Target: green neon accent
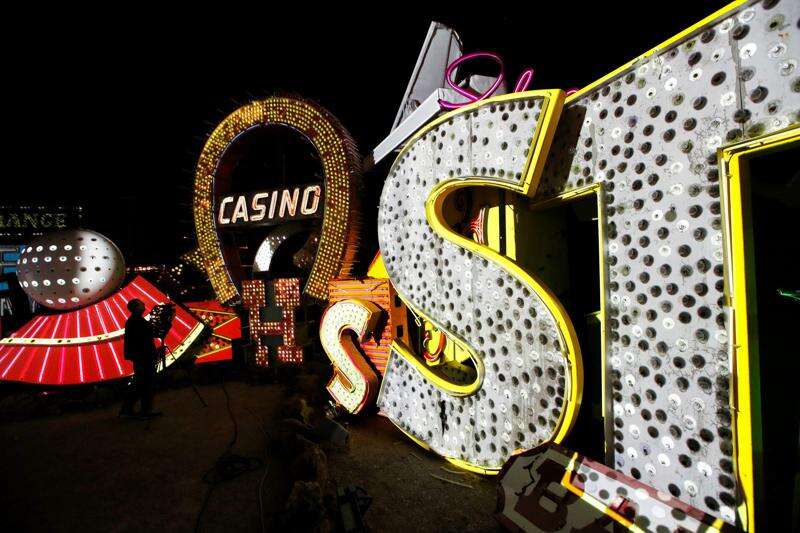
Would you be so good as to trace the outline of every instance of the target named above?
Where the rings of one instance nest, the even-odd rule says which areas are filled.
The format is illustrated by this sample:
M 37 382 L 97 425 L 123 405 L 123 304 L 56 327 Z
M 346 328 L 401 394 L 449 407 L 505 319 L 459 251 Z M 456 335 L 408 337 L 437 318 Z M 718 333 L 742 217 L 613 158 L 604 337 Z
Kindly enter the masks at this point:
M 789 290 L 781 289 L 777 290 L 778 295 L 800 302 L 800 289 Z

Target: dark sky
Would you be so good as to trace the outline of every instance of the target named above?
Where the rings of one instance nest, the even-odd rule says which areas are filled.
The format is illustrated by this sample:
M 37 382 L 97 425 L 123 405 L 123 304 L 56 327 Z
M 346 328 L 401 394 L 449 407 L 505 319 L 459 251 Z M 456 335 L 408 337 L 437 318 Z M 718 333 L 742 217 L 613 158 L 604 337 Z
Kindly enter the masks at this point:
M 217 122 L 243 102 L 287 90 L 316 100 L 341 119 L 366 155 L 388 133 L 431 19 L 440 20 L 459 31 L 467 51 L 490 50 L 502 54 L 511 81 L 528 64 L 537 70 L 531 88 L 584 86 L 723 6 L 725 1 L 696 1 L 652 2 L 568 2 L 519 4 L 496 15 L 489 10 L 449 9 L 432 2 L 422 11 L 401 3 L 318 13 L 311 3 L 299 3 L 296 11 L 281 13 L 268 9 L 273 2 L 260 3 L 261 7 L 187 8 L 179 13 L 141 7 L 115 13 L 99 11 L 53 13 L 45 9 L 20 19 L 20 37 L 6 46 L 5 84 L 12 94 L 6 101 L 6 165 L 2 182 L 4 203 L 26 200 L 79 201 L 87 205 L 87 226 L 108 235 L 120 245 L 129 262 L 171 261 L 190 246 L 178 239 L 190 230 L 193 168 L 205 138 Z

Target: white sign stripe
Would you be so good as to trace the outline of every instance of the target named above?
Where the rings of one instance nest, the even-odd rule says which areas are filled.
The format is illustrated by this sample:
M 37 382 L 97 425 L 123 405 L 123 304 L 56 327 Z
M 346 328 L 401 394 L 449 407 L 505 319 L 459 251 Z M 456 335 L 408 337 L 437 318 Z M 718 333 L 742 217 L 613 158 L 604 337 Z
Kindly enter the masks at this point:
M 125 311 L 122 308 L 116 298 L 115 300 L 114 298 L 113 302 L 119 311 L 121 315 L 121 316 L 125 317 L 126 315 Z
M 120 362 L 119 358 L 114 347 L 114 343 L 113 341 L 108 343 L 114 357 L 114 361 L 118 369 L 119 374 L 123 376 L 123 371 Z
M 35 338 L 38 333 L 47 322 L 48 324 L 48 320 L 45 320 L 42 316 L 43 319 L 37 328 L 31 333 L 29 338 Z
M 100 314 L 98 306 L 94 306 L 95 311 L 100 323 L 102 329 L 101 333 L 108 333 L 108 330 L 101 314 Z
M 162 302 L 160 302 L 154 298 L 149 293 L 145 291 L 140 287 L 138 286 L 136 282 L 134 282 L 130 285 L 134 286 L 137 289 L 146 297 L 156 305 L 158 305 Z
M 18 352 L 4 372 L 3 372 L 2 376 L 4 379 L 10 370 L 15 364 L 17 360 L 22 353 L 26 347 L 22 347 Z
M 89 336 L 95 336 L 95 334 L 92 327 L 92 321 L 90 316 L 89 315 L 89 308 L 87 308 L 86 311 L 87 327 L 89 331 Z
M 117 329 L 117 330 L 121 329 L 120 325 L 115 316 L 110 306 L 109 305 L 107 299 L 104 303 L 104 304 L 107 310 Z
M 175 318 L 184 326 L 188 329 L 191 329 L 191 326 L 184 321 L 179 315 L 176 310 Z
M 94 351 L 95 360 L 101 380 L 105 378 L 103 370 L 101 364 L 97 348 L 97 344 L 93 344 L 92 346 Z
M 79 370 L 80 382 L 82 383 L 85 381 L 84 376 L 83 365 L 82 354 L 82 350 L 80 344 L 78 347 L 78 358 Z
M 43 379 L 43 375 L 49 358 L 50 352 L 52 347 L 48 345 L 41 367 L 38 378 L 38 382 L 41 383 Z
M 58 382 L 63 385 L 64 379 L 64 367 L 65 367 L 64 363 L 65 351 L 64 347 L 62 347 L 60 353 L 60 359 L 59 378 Z
M 29 332 L 33 329 L 35 324 L 39 323 L 44 320 L 45 320 L 44 316 L 39 315 L 35 319 L 28 323 L 24 330 L 25 331 L 17 331 L 11 334 L 10 337 L 18 337 L 25 338 Z
M 57 315 L 56 323 L 50 338 L 59 338 L 58 336 L 58 332 L 61 322 L 62 316 L 64 315 Z

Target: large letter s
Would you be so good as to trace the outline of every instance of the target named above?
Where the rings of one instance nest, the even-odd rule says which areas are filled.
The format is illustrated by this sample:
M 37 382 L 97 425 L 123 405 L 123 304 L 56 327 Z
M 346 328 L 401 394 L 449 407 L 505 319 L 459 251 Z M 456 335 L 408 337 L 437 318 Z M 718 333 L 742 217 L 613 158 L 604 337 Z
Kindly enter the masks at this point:
M 453 462 L 484 472 L 497 471 L 514 450 L 563 439 L 575 418 L 581 397 L 582 377 L 579 348 L 572 325 L 560 303 L 544 285 L 505 257 L 454 232 L 445 221 L 447 195 L 462 187 L 499 187 L 532 196 L 536 189 L 564 99 L 563 91 L 551 90 L 510 94 L 482 101 L 449 113 L 419 131 L 407 144 L 392 166 L 382 192 L 379 215 L 379 243 L 389 276 L 399 295 L 414 312 L 426 318 L 469 354 L 472 367 L 429 366 L 403 342 L 395 340 L 377 401 L 381 411 L 403 431 Z
M 378 376 L 351 339 L 344 333 L 351 330 L 359 341 L 375 330 L 375 325 L 381 313 L 381 309 L 372 302 L 353 299 L 347 299 L 335 303 L 325 311 L 321 320 L 320 337 L 323 348 L 334 364 L 334 373 L 326 388 L 334 399 L 352 413 L 358 413 L 373 399 L 377 388 Z

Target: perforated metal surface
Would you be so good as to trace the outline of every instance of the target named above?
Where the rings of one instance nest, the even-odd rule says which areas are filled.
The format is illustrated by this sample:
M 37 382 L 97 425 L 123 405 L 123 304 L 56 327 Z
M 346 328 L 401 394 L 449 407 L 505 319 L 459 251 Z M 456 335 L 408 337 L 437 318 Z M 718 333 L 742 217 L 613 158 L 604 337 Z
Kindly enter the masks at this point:
M 600 181 L 606 192 L 608 285 L 607 317 L 610 346 L 606 361 L 613 411 L 613 467 L 732 523 L 737 496 L 730 393 L 731 385 L 730 334 L 723 298 L 723 243 L 717 149 L 735 141 L 772 132 L 799 123 L 800 79 L 796 64 L 800 53 L 800 3 L 783 0 L 747 6 L 643 62 L 566 105 L 537 198 L 541 200 Z
M 605 249 L 609 275 L 606 290 L 608 417 L 613 417 L 612 467 L 711 514 L 735 522 L 734 508 L 741 500 L 736 480 L 731 409 L 730 331 L 723 295 L 725 274 L 717 150 L 727 144 L 798 125 L 800 109 L 800 2 L 768 0 L 762 3 L 745 5 L 569 101 L 565 109 L 535 201 L 600 183 L 606 206 Z M 445 179 L 479 175 L 517 180 L 526 138 L 534 124 L 511 112 L 508 119 L 493 118 L 488 104 L 478 116 L 455 118 L 417 140 L 394 164 L 380 200 L 379 239 L 390 276 L 401 294 L 475 350 L 486 369 L 480 392 L 460 399 L 435 387 L 397 353 L 392 354 L 379 400 L 382 410 L 404 430 L 430 444 L 437 453 L 484 465 L 496 465 L 508 451 L 546 440 L 558 415 L 537 403 L 564 401 L 564 349 L 548 349 L 558 340 L 554 322 L 533 292 L 504 272 L 433 234 L 425 219 L 424 204 L 433 186 Z M 541 357 L 557 372 L 550 379 Z M 541 377 L 531 372 L 539 364 Z
M 558 425 L 570 383 L 567 356 L 554 318 L 528 283 L 491 262 L 438 236 L 427 222 L 424 204 L 433 188 L 444 181 L 465 176 L 483 176 L 515 184 L 524 179 L 523 172 L 543 102 L 540 97 L 522 96 L 506 103 L 486 106 L 454 116 L 411 143 L 394 164 L 382 193 L 379 216 L 379 242 L 388 273 L 399 294 L 439 326 L 472 347 L 482 385 L 477 393 L 462 398 L 442 391 L 393 349 L 378 401 L 380 409 L 399 426 L 445 456 L 488 468 L 499 468 L 514 449 L 531 447 L 552 437 Z
M 113 293 L 120 285 L 125 275 L 125 263 L 122 254 L 115 244 L 106 237 L 94 231 L 75 229 L 55 232 L 39 237 L 33 241 L 21 252 L 17 266 L 17 273 L 22 289 L 39 304 L 53 309 L 64 310 L 75 309 L 99 301 Z

